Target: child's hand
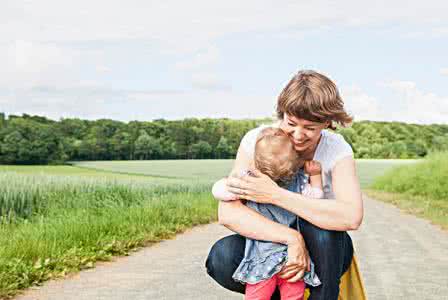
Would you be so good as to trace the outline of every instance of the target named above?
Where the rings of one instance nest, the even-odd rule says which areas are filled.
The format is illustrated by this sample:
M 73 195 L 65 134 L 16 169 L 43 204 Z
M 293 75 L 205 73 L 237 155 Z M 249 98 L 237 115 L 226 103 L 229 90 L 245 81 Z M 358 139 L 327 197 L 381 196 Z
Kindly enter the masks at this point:
M 321 165 L 318 161 L 312 160 L 310 161 L 306 161 L 304 165 L 304 168 L 305 172 L 311 176 L 317 175 L 321 175 L 322 170 Z

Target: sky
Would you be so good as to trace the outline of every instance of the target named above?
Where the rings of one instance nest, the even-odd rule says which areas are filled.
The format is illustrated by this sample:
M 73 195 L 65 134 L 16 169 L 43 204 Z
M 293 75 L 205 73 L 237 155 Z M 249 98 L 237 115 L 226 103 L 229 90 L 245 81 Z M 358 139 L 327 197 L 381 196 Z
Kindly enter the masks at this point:
M 290 78 L 301 69 L 312 69 L 327 75 L 337 84 L 348 111 L 358 120 L 393 121 L 427 124 L 448 122 L 448 2 L 432 0 L 422 1 L 408 0 L 272 1 L 254 0 L 238 1 L 170 1 L 104 0 L 49 1 L 1 0 L 0 21 L 0 112 L 46 116 L 52 119 L 69 118 L 95 119 L 106 118 L 124 121 L 139 120 L 223 117 L 236 119 L 269 117 L 273 115 L 277 97 Z

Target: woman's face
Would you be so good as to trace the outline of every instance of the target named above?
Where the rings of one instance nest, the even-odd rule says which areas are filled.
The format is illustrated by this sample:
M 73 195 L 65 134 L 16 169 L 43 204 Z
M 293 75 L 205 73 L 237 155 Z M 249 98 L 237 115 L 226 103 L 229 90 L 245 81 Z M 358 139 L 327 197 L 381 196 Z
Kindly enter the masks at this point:
M 280 128 L 286 133 L 287 133 L 291 140 L 294 145 L 296 151 L 301 152 L 305 152 L 313 150 L 319 141 L 320 136 L 322 129 L 327 128 L 329 124 L 328 122 L 320 123 L 294 117 L 285 113 L 282 121 L 281 119 Z

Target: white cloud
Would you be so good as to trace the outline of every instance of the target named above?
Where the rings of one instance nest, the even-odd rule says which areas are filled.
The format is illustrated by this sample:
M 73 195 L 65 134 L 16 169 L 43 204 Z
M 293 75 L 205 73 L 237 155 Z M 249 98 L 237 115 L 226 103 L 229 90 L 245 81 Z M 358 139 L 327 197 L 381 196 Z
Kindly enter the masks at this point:
M 195 70 L 200 69 L 213 67 L 217 65 L 221 60 L 221 55 L 219 50 L 216 46 L 212 45 L 208 45 L 205 49 L 201 49 L 200 51 L 193 56 L 193 58 L 188 60 L 179 62 L 175 64 L 175 67 L 183 71 Z
M 197 89 L 210 90 L 216 90 L 228 91 L 232 90 L 230 84 L 226 84 L 222 79 L 220 79 L 216 72 L 197 72 L 199 73 L 194 73 L 192 76 L 192 84 L 193 88 Z
M 96 65 L 96 71 L 99 73 L 109 73 L 113 70 L 110 67 L 102 65 L 98 65 L 97 67 Z
M 276 95 L 259 96 L 232 90 L 219 71 L 221 66 L 226 64 L 221 47 L 225 39 L 243 33 L 262 37 L 266 34 L 285 39 L 304 39 L 311 35 L 330 28 L 349 26 L 355 27 L 390 24 L 410 24 L 436 35 L 446 35 L 446 14 L 448 2 L 439 0 L 421 2 L 404 0 L 390 1 L 382 0 L 369 2 L 352 0 L 341 3 L 333 1 L 240 1 L 232 0 L 221 2 L 201 0 L 185 1 L 158 1 L 130 0 L 125 3 L 117 0 L 41 1 L 25 1 L 18 0 L 2 2 L 0 34 L 0 111 L 31 112 L 57 117 L 61 115 L 76 115 L 90 118 L 106 114 L 122 119 L 164 117 L 199 116 L 228 116 L 241 117 L 245 115 L 266 116 L 273 110 Z M 115 83 L 125 81 L 117 79 L 108 86 L 98 80 L 102 77 L 110 77 L 121 70 L 103 47 L 115 42 L 121 45 L 138 44 L 140 50 L 145 45 L 151 53 L 169 56 L 169 63 L 162 65 L 154 63 L 155 73 L 162 69 L 168 73 L 173 70 L 179 74 L 172 73 L 164 76 L 188 81 L 193 91 L 127 91 L 115 89 Z M 390 112 L 384 112 L 377 99 L 368 95 L 359 87 L 353 86 L 343 90 L 348 107 L 358 119 L 378 119 L 382 116 L 389 116 Z M 400 82 L 389 85 L 399 92 L 404 104 L 417 97 L 423 98 L 432 103 L 443 103 L 443 97 L 419 91 L 413 84 Z M 143 57 L 134 57 L 133 53 L 124 51 L 121 56 L 125 65 L 127 58 L 135 64 Z M 442 69 L 441 74 L 448 74 L 447 69 Z M 180 86 L 185 86 L 185 82 L 178 82 Z
M 3 92 L 0 96 L 0 110 L 10 114 L 18 114 L 25 113 L 42 115 L 55 119 L 62 117 L 79 117 L 87 119 L 109 118 L 126 121 L 133 120 L 148 120 L 161 118 L 172 119 L 179 119 L 187 117 L 209 117 L 250 118 L 270 117 L 274 111 L 276 100 L 276 94 L 268 95 L 244 94 L 229 90 L 216 88 L 206 88 L 194 90 L 111 90 L 106 88 L 96 87 L 79 86 L 56 88 L 42 86 L 16 92 Z M 448 107 L 448 97 L 442 97 L 433 93 L 420 91 L 415 82 L 394 80 L 384 84 L 396 94 L 390 99 L 379 99 L 369 95 L 359 87 L 355 85 L 341 88 L 341 92 L 347 110 L 354 115 L 356 120 L 395 121 L 415 123 L 447 123 Z
M 345 107 L 350 114 L 354 116 L 355 120 L 370 120 L 375 121 L 384 120 L 384 115 L 380 113 L 380 109 L 379 104 L 377 99 L 373 97 L 366 94 L 360 87 L 353 85 L 354 86 L 346 87 L 341 89 L 341 95 L 343 99 Z
M 189 91 L 173 90 L 155 90 L 151 91 L 125 90 L 111 90 L 102 88 L 86 87 L 67 87 L 61 88 L 39 87 L 10 94 L 0 95 L 0 110 L 10 114 L 19 114 L 23 113 L 43 115 L 55 119 L 62 117 L 78 117 L 88 119 L 109 118 L 126 121 L 133 120 L 148 120 L 161 118 L 172 119 L 179 119 L 189 117 L 205 117 L 252 118 L 269 117 L 274 109 L 275 97 L 261 96 L 250 94 L 239 94 L 221 89 L 193 90 Z
M 440 69 L 440 74 L 447 76 L 448 76 L 448 68 L 444 68 Z
M 102 62 L 103 56 L 102 51 L 94 50 L 82 50 L 68 47 L 53 43 L 39 42 L 35 42 L 28 40 L 16 40 L 10 42 L 0 43 L 0 85 L 0 89 L 4 88 L 11 89 L 26 89 L 36 86 L 50 86 L 57 87 L 88 84 L 92 84 L 85 77 L 86 70 L 90 69 L 95 70 L 95 65 Z
M 231 89 L 230 85 L 226 83 L 220 78 L 218 70 L 217 71 L 218 66 L 222 61 L 221 53 L 217 47 L 213 45 L 209 45 L 200 51 L 190 59 L 175 64 L 175 68 L 182 72 L 189 75 L 193 89 L 216 90 L 229 90 Z
M 82 51 L 68 50 L 70 43 L 77 42 L 96 42 L 100 45 L 108 42 L 151 41 L 151 47 L 156 49 L 160 53 L 197 55 L 192 59 L 183 60 L 177 64 L 184 67 L 220 59 L 218 47 L 209 45 L 216 42 L 218 38 L 224 38 L 240 33 L 258 34 L 267 32 L 275 33 L 284 38 L 301 38 L 322 28 L 334 28 L 338 26 L 352 26 L 383 25 L 388 22 L 392 23 L 417 24 L 422 28 L 427 27 L 436 32 L 446 32 L 446 13 L 448 6 L 447 1 L 435 0 L 422 2 L 402 0 L 392 1 L 380 0 L 367 2 L 354 0 L 344 1 L 343 5 L 333 1 L 277 1 L 269 0 L 257 1 L 253 0 L 241 1 L 231 0 L 222 2 L 201 0 L 189 1 L 170 0 L 157 2 L 140 0 L 132 0 L 125 3 L 117 0 L 104 0 L 54 1 L 50 0 L 34 1 L 17 0 L 4 2 L 0 11 L 0 35 L 2 43 L 15 44 L 23 48 L 24 54 L 16 53 L 19 63 L 23 63 L 21 70 L 36 70 L 35 61 L 43 65 L 47 64 L 61 65 L 58 60 L 72 59 L 74 64 L 85 64 L 85 56 L 73 56 Z M 41 59 L 31 59 L 29 49 L 37 49 Z M 18 81 L 30 78 L 16 71 L 14 78 Z M 55 59 L 50 62 L 47 58 Z
M 29 87 L 35 85 L 43 84 L 46 79 L 52 82 L 58 82 L 63 78 L 67 78 L 67 69 L 70 69 L 73 60 L 76 60 L 77 55 L 74 51 L 43 43 L 38 43 L 22 40 L 16 40 L 16 41 L 0 45 L 0 64 L 3 66 L 0 69 L 0 87 L 5 86 L 11 87 L 18 86 L 25 86 Z
M 393 90 L 397 95 L 396 101 L 400 102 L 402 109 L 399 111 L 395 111 L 398 120 L 400 121 L 416 123 L 448 123 L 448 97 L 440 96 L 430 92 L 425 92 L 419 89 L 416 83 L 411 81 L 403 81 L 395 80 L 387 83 L 385 85 Z
M 382 86 L 391 89 L 394 94 L 389 98 L 380 100 L 365 93 L 360 87 L 356 86 L 345 87 L 340 90 L 347 110 L 358 120 L 387 121 L 398 121 L 402 122 L 426 124 L 435 123 L 448 123 L 448 97 L 443 97 L 430 92 L 424 92 L 418 88 L 416 82 L 408 81 L 393 80 L 382 84 Z
M 382 24 L 389 21 L 395 22 L 430 23 L 440 27 L 437 22 L 445 21 L 448 6 L 447 1 L 437 0 L 423 2 L 402 0 L 392 1 L 380 0 L 367 2 L 354 0 L 346 1 L 342 5 L 333 1 L 286 1 L 280 2 L 271 0 L 259 1 L 252 0 L 242 1 L 231 0 L 223 2 L 201 0 L 189 1 L 178 1 L 170 0 L 158 2 L 139 0 L 127 1 L 125 5 L 119 0 L 83 0 L 67 2 L 46 0 L 37 2 L 16 0 L 3 5 L 0 15 L 2 22 L 0 34 L 6 41 L 18 38 L 26 40 L 55 41 L 72 41 L 125 39 L 156 39 L 178 43 L 194 45 L 195 42 L 238 32 L 251 32 L 263 30 L 286 29 L 295 27 L 312 28 L 316 26 L 340 24 L 351 25 Z

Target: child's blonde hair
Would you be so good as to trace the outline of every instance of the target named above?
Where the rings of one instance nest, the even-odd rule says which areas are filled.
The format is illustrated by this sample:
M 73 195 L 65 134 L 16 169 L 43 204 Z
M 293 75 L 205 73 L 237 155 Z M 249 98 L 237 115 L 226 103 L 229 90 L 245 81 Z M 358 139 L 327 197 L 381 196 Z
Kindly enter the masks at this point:
M 301 164 L 300 158 L 289 138 L 287 134 L 283 132 L 280 128 L 269 127 L 262 130 L 256 142 L 254 158 L 255 162 L 255 166 L 258 170 L 267 175 L 276 182 L 283 185 L 288 183 L 293 178 Z

